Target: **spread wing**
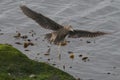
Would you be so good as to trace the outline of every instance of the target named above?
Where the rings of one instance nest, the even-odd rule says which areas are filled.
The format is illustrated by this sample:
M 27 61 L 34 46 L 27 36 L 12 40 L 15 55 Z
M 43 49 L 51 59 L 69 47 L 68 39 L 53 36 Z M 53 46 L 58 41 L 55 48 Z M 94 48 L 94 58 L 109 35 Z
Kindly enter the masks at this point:
M 92 37 L 90 38 L 95 37 L 107 34 L 108 33 L 98 31 L 94 32 L 87 31 L 81 30 L 74 30 L 73 32 L 71 31 L 69 32 L 69 36 L 67 37 L 71 38 L 75 38 L 86 37 Z
M 59 24 L 52 20 L 47 17 L 46 17 L 43 15 L 32 10 L 26 6 L 24 5 L 23 5 L 19 7 L 21 8 L 21 9 L 25 15 L 31 18 L 37 22 L 40 26 L 46 29 L 50 29 L 55 31 L 58 30 L 64 26 L 59 25 Z

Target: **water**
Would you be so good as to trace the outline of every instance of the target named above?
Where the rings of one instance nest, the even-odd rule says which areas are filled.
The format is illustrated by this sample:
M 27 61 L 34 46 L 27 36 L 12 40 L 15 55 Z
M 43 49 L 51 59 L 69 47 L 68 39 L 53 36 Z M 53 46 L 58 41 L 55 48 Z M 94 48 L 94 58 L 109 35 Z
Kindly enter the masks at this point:
M 119 15 L 120 11 L 120 1 L 118 0 L 33 0 L 4 0 L 0 0 L 0 33 L 5 33 L 2 35 L 0 35 L 0 43 L 7 43 L 11 44 L 18 49 L 28 56 L 30 58 L 34 60 L 46 62 L 51 64 L 57 64 L 54 66 L 66 72 L 67 72 L 77 78 L 80 78 L 84 80 L 119 80 L 120 78 L 120 49 L 119 51 L 120 43 L 120 26 L 119 28 L 120 22 L 119 23 L 120 17 Z M 47 33 L 51 32 L 50 30 L 46 30 L 42 28 L 36 23 L 32 20 L 24 15 L 20 9 L 19 6 L 20 4 L 24 4 L 31 8 L 32 9 L 45 15 L 49 17 L 54 20 L 60 24 L 65 25 L 72 25 L 74 29 L 79 29 L 93 31 L 102 31 L 109 32 L 112 34 L 99 37 L 93 39 L 87 38 L 86 39 L 82 38 L 81 37 L 82 41 L 79 39 L 67 39 L 71 42 L 66 46 L 64 46 L 60 48 L 61 58 L 61 60 L 59 60 L 58 55 L 58 47 L 54 45 L 50 45 L 47 41 L 43 41 L 44 37 L 44 34 Z M 19 45 L 15 44 L 15 42 L 19 42 L 24 43 L 24 40 L 20 39 L 14 39 L 16 38 L 12 37 L 16 35 L 16 31 L 20 32 L 23 35 L 28 35 L 29 39 L 33 40 L 31 41 L 36 45 L 32 46 L 29 46 L 27 49 L 23 48 L 23 45 Z M 50 55 L 46 56 L 44 55 L 47 51 L 49 47 L 47 46 L 51 46 L 51 48 Z M 70 54 L 68 54 L 68 51 L 72 51 L 74 54 L 74 59 L 69 58 Z M 30 33 L 28 33 L 32 30 L 37 34 L 32 37 Z M 87 61 L 85 62 L 81 59 L 85 57 L 88 57 Z M 86 43 L 86 41 L 90 41 L 92 43 Z M 65 66 L 65 69 L 63 69 L 63 66 Z M 30 51 L 25 51 L 25 50 L 29 50 Z M 38 38 L 38 40 L 34 39 Z M 79 56 L 82 55 L 82 57 Z M 50 61 L 47 60 L 50 59 Z

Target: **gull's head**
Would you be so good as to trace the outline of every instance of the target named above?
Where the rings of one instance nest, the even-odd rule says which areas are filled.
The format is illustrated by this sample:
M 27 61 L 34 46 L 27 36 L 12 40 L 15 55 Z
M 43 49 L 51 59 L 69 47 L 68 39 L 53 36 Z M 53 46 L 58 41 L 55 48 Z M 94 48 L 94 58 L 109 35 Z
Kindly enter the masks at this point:
M 69 31 L 74 31 L 74 30 L 71 25 L 67 26 L 64 26 L 65 29 Z

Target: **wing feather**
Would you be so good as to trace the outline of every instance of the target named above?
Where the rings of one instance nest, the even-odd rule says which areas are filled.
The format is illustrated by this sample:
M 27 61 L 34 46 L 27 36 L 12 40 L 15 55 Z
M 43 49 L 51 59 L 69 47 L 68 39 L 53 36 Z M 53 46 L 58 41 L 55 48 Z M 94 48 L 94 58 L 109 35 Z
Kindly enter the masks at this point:
M 26 6 L 25 5 L 21 5 L 20 7 L 24 14 L 29 17 L 36 21 L 40 26 L 46 29 L 50 29 L 55 31 L 58 30 L 63 27 L 64 26 L 62 26 L 49 18 L 45 16 L 40 13 L 38 13 L 32 10 Z
M 68 38 L 69 37 L 70 38 L 74 38 L 87 37 L 92 37 L 90 38 L 95 37 L 107 34 L 108 33 L 98 31 L 94 32 L 87 31 L 83 30 L 73 30 L 75 31 L 70 31 L 69 34 Z

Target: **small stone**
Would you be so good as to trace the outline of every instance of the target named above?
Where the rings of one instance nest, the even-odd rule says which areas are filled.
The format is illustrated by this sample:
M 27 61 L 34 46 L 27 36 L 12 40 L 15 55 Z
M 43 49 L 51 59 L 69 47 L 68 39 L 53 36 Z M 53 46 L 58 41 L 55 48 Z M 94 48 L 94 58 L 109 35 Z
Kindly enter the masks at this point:
M 50 59 L 46 59 L 49 61 L 50 61 Z
M 27 49 L 26 49 L 25 51 L 31 51 Z
M 84 57 L 82 59 L 85 63 L 88 59 L 89 61 L 88 57 Z
M 74 54 L 70 54 L 70 56 L 68 56 L 72 59 L 74 59 Z
M 88 43 L 92 43 L 90 41 L 86 41 Z
M 15 44 L 21 45 L 23 44 L 19 42 L 15 42 Z
M 28 77 L 32 78 L 36 78 L 36 75 L 32 74 Z
M 81 80 L 79 77 L 77 80 Z
M 111 74 L 109 71 L 107 74 Z
M 37 53 L 37 55 L 40 55 L 40 53 Z
M 69 54 L 73 54 L 73 52 L 72 51 L 68 51 Z
M 5 33 L 0 33 L 0 35 L 3 35 Z
M 84 55 L 79 55 L 79 57 L 82 57 Z
M 55 66 L 57 64 L 54 63 L 51 65 Z
M 68 67 L 71 68 L 72 68 L 72 66 Z
M 27 39 L 29 37 L 26 35 L 21 36 L 22 39 Z
M 65 70 L 65 65 L 63 65 L 63 69 Z

